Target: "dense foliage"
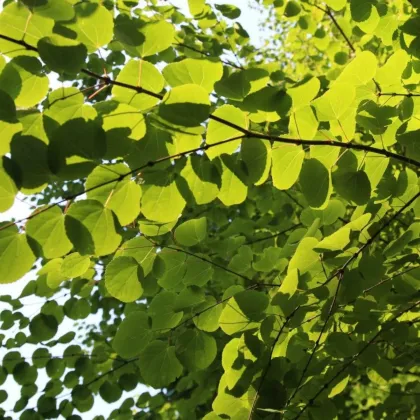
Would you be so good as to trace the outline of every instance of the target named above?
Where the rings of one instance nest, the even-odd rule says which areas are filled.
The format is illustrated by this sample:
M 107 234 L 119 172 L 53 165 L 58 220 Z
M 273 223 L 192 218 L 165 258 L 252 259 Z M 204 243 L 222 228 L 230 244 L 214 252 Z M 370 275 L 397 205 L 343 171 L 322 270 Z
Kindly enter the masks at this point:
M 99 0 L 5 0 L 0 15 L 0 211 L 11 209 L 18 193 L 35 207 L 30 217 L 0 224 L 0 283 L 13 283 L 29 272 L 33 275 L 18 299 L 2 295 L 1 330 L 2 355 L 0 385 L 14 380 L 17 397 L 5 385 L 0 392 L 0 403 L 15 399 L 14 409 L 0 413 L 4 419 L 87 418 L 95 401 L 101 401 L 99 418 L 122 419 L 415 419 L 420 411 L 419 263 L 420 229 L 419 171 L 420 161 L 420 0 L 343 0 L 307 1 L 265 0 L 253 3 L 256 19 L 260 10 L 266 10 L 265 32 L 274 34 L 264 47 L 256 48 L 237 19 L 241 12 L 235 5 L 207 5 L 204 0 L 189 0 L 187 16 L 167 1 Z M 25 300 L 34 295 L 43 303 L 26 311 Z M 140 392 L 139 383 L 155 388 L 157 393 Z

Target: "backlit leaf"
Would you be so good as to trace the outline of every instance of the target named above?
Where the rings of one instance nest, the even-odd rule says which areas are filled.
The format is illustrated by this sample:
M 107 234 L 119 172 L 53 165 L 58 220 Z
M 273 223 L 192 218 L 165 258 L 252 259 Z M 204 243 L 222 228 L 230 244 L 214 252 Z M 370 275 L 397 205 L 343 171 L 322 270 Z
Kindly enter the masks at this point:
M 143 275 L 141 267 L 133 257 L 117 257 L 108 264 L 105 275 L 105 284 L 108 291 L 112 296 L 121 301 L 126 302 L 132 302 L 138 299 L 142 295 L 143 289 L 140 280 L 142 279 Z
M 175 354 L 175 346 L 169 346 L 166 342 L 154 340 L 150 343 L 141 354 L 139 357 L 139 364 L 141 373 L 146 383 L 155 388 L 158 388 L 169 385 L 182 374 L 182 366 L 177 358 Z
M 178 243 L 182 245 L 189 246 L 193 246 L 201 242 L 206 239 L 207 233 L 207 220 L 203 217 L 204 218 L 195 219 L 187 221 L 182 224 L 176 228 L 175 233 L 175 238 Z
M 66 233 L 76 249 L 82 256 L 87 254 L 100 256 L 109 254 L 115 251 L 121 241 L 121 236 L 116 232 L 113 212 L 105 207 L 98 201 L 94 200 L 84 200 L 71 205 L 66 215 L 65 220 Z
M 27 237 L 23 234 L 19 234 L 16 225 L 12 225 L 6 228 L 4 223 L 0 232 L 0 283 L 5 284 L 14 282 L 18 280 L 30 270 L 35 261 L 35 257 L 28 244 Z M 18 259 L 18 263 L 16 263 L 16 259 Z

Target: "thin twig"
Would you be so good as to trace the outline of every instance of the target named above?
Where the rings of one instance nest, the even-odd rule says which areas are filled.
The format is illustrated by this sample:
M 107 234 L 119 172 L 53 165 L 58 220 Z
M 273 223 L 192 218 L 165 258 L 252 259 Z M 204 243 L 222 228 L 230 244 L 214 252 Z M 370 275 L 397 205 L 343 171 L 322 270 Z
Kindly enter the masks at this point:
M 272 344 L 269 356 L 268 362 L 264 371 L 261 376 L 261 380 L 257 389 L 255 396 L 254 396 L 250 412 L 248 418 L 250 420 L 252 417 L 258 397 L 264 382 L 271 366 L 273 353 L 276 345 L 280 338 L 285 328 L 291 319 L 300 307 L 299 305 L 287 316 L 285 321 L 279 331 Z
M 359 350 L 357 354 L 352 357 L 349 361 L 345 363 L 341 369 L 326 383 L 321 387 L 319 391 L 310 399 L 300 411 L 298 415 L 292 419 L 294 420 L 299 419 L 307 409 L 310 406 L 312 406 L 316 399 L 349 367 L 371 346 L 383 332 L 387 330 L 386 326 L 382 326 L 382 328 Z M 392 318 L 386 325 L 392 325 L 392 323 L 398 319 L 403 315 L 408 312 L 420 305 L 420 301 L 417 301 L 411 305 Z

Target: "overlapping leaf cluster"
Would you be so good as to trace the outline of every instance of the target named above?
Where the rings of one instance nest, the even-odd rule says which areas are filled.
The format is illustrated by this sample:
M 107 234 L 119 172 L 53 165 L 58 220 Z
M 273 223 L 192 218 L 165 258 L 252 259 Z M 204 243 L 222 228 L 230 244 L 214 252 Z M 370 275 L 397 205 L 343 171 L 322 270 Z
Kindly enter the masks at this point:
M 277 32 L 264 48 L 255 49 L 245 29 L 236 21 L 241 11 L 233 5 L 210 6 L 203 0 L 189 0 L 189 17 L 167 2 L 119 0 L 5 0 L 0 16 L 0 123 L 2 163 L 0 170 L 0 211 L 11 209 L 19 191 L 35 204 L 33 213 L 23 220 L 6 222 L 0 226 L 0 283 L 13 283 L 33 269 L 34 276 L 17 299 L 1 296 L 10 309 L 1 311 L 3 356 L 0 383 L 13 379 L 22 391 L 11 411 L 1 411 L 4 418 L 73 418 L 91 410 L 96 399 L 119 405 L 107 418 L 257 419 L 414 418 L 419 410 L 418 356 L 420 208 L 419 191 L 420 21 L 418 1 L 328 0 L 324 2 L 265 0 L 256 6 L 270 10 L 267 26 Z M 25 297 L 36 295 L 42 303 L 30 317 L 25 309 Z M 135 391 L 139 383 L 159 390 L 155 396 Z M 0 401 L 11 400 L 5 389 L 0 391 Z M 73 320 L 77 331 L 62 331 Z

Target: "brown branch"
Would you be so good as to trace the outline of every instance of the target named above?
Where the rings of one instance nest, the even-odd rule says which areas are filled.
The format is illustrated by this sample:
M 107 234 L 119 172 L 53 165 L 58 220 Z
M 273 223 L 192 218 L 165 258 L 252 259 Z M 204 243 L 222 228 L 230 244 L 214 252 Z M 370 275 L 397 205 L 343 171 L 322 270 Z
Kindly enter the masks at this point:
M 352 53 L 356 53 L 356 50 L 354 46 L 350 40 L 347 36 L 344 31 L 338 23 L 333 13 L 329 7 L 327 5 L 325 12 L 330 18 L 343 37 L 352 52 Z
M 154 332 L 159 331 L 168 330 L 171 332 L 175 331 L 177 329 L 182 326 L 191 321 L 195 318 L 209 310 L 212 309 L 217 306 L 226 302 L 231 298 L 234 296 L 234 295 L 218 301 L 214 304 L 196 313 L 176 326 L 169 329 L 168 328 L 164 329 L 153 330 Z M 252 290 L 258 287 L 260 285 L 256 284 L 253 284 L 243 290 L 245 291 Z
M 288 138 L 280 136 L 273 136 L 252 131 L 221 118 L 210 114 L 209 119 L 216 121 L 224 125 L 234 129 L 244 134 L 244 136 L 288 144 L 292 144 L 300 146 L 304 145 L 311 146 L 311 145 L 337 147 L 347 149 L 360 150 L 377 154 L 392 158 L 400 161 L 420 168 L 420 161 L 383 149 L 379 149 L 374 147 L 350 142 L 346 143 L 334 140 L 307 140 Z M 104 82 L 104 83 L 122 87 L 151 96 L 157 99 L 163 99 L 163 95 L 140 87 L 117 81 L 106 76 L 100 75 L 82 67 L 81 72 Z M 13 38 L 0 34 L 0 38 L 16 43 L 32 51 L 38 50 L 24 41 L 14 40 Z
M 374 285 L 366 289 L 364 289 L 362 293 L 365 294 L 372 290 L 373 289 L 383 284 L 393 280 L 397 277 L 398 277 L 411 271 L 419 267 L 419 265 L 411 267 L 410 267 L 403 271 L 396 274 L 391 277 L 384 279 L 380 281 Z
M 136 173 L 148 167 L 152 167 L 159 163 L 181 157 L 195 152 L 207 150 L 210 148 L 236 140 L 247 137 L 242 135 L 218 142 L 213 144 L 201 146 L 193 149 L 157 159 L 149 162 L 124 174 L 122 174 L 116 178 L 107 181 L 89 188 L 87 188 L 80 192 L 66 197 L 56 203 L 49 205 L 26 217 L 13 222 L 8 223 L 0 227 L 0 231 L 4 230 L 16 224 L 29 220 L 42 213 L 54 207 L 76 198 L 84 194 L 115 182 L 119 182 L 128 176 L 132 176 Z
M 321 388 L 304 406 L 300 411 L 298 415 L 292 419 L 295 420 L 299 419 L 307 409 L 310 405 L 311 407 L 315 401 L 321 394 L 325 390 L 349 367 L 365 352 L 370 345 L 374 343 L 381 334 L 388 329 L 384 324 L 381 329 L 363 346 L 359 352 L 355 355 L 346 363 L 343 366 L 329 381 L 324 384 Z M 396 315 L 391 319 L 387 325 L 389 325 L 400 318 L 401 316 L 415 308 L 420 305 L 420 301 L 416 301 L 416 302 Z
M 356 50 L 352 43 L 336 20 L 334 15 L 330 8 L 326 5 L 326 8 L 324 8 L 315 3 L 312 3 L 308 1 L 304 2 L 313 7 L 314 7 L 323 12 L 330 18 L 348 45 L 353 54 L 357 51 Z
M 336 303 L 341 283 L 346 269 L 363 251 L 365 249 L 371 245 L 374 241 L 387 226 L 407 208 L 420 196 L 420 191 L 410 200 L 396 213 L 376 231 L 374 235 L 347 260 L 342 267 L 338 270 L 328 279 L 322 284 L 325 285 L 334 278 L 338 276 L 338 282 L 336 290 L 325 321 L 319 334 L 309 358 L 304 368 L 297 386 L 287 401 L 286 406 L 288 405 L 299 390 L 308 369 L 317 349 L 318 349 L 320 341 L 325 331 L 326 326 L 331 316 Z
M 249 245 L 253 244 L 267 240 L 278 237 L 279 236 L 295 229 L 303 225 L 300 222 L 299 224 L 292 226 L 280 232 L 261 238 L 249 241 L 244 243 L 244 245 Z
M 410 92 L 406 93 L 394 93 L 396 92 L 386 93 L 379 92 L 378 91 L 377 96 L 381 97 L 382 96 L 401 97 L 409 97 L 407 98 L 414 97 L 420 97 L 420 93 L 414 93 Z
M 279 331 L 272 344 L 269 356 L 269 359 L 265 369 L 261 376 L 261 380 L 253 400 L 250 412 L 248 418 L 250 420 L 252 417 L 258 397 L 264 382 L 271 366 L 272 360 L 272 356 L 274 352 L 275 347 L 281 336 L 285 328 L 291 319 L 300 307 L 299 305 L 287 316 L 285 321 Z
M 287 407 L 292 400 L 296 394 L 301 388 L 301 385 L 305 377 L 305 375 L 320 344 L 320 342 L 325 331 L 327 325 L 332 315 L 335 306 L 342 281 L 343 276 L 345 271 L 341 271 L 339 277 L 337 287 L 330 306 L 326 317 L 311 353 L 305 366 L 300 377 L 298 384 L 295 388 L 288 400 L 285 407 Z
M 252 279 L 242 274 L 236 272 L 213 261 L 189 251 L 179 248 L 168 245 L 161 244 L 154 241 L 150 238 L 143 234 L 144 237 L 152 243 L 155 247 L 159 247 L 163 249 L 165 248 L 191 256 L 204 262 L 206 262 L 227 272 L 243 279 L 252 283 Z
M 210 55 L 205 52 L 188 45 L 183 43 L 174 43 L 173 45 L 189 49 L 190 50 L 209 58 L 216 58 L 221 62 L 226 65 L 233 67 L 239 70 L 244 70 L 244 68 L 243 67 L 229 61 Z
M 417 200 L 420 196 L 420 192 L 419 192 L 414 196 L 403 206 L 390 218 L 376 231 L 366 243 L 362 246 L 346 261 L 344 265 L 325 281 L 322 285 L 326 285 L 328 283 L 345 270 L 363 251 L 365 249 L 370 246 L 381 233 L 385 229 L 401 214 Z

